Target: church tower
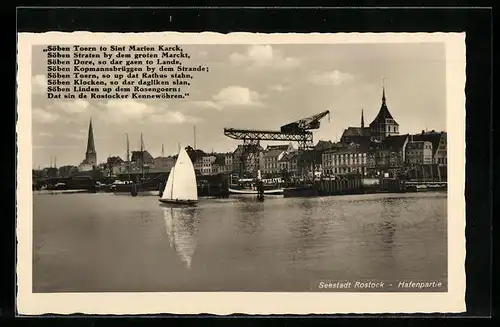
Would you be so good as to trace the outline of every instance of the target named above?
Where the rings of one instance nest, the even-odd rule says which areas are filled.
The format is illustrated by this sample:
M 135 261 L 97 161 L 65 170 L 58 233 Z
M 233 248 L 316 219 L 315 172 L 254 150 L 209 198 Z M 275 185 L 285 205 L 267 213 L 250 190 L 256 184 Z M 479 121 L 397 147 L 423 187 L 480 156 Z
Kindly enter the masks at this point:
M 88 135 L 87 148 L 85 156 L 85 162 L 90 165 L 95 166 L 97 163 L 97 156 L 95 148 L 94 138 L 93 133 L 92 120 L 91 118 L 89 124 Z
M 377 115 L 370 125 L 370 131 L 372 136 L 377 139 L 381 140 L 388 136 L 395 135 L 399 135 L 399 125 L 394 119 L 389 111 L 386 101 L 385 91 L 385 87 L 383 87 L 382 94 L 382 103 L 379 111 Z

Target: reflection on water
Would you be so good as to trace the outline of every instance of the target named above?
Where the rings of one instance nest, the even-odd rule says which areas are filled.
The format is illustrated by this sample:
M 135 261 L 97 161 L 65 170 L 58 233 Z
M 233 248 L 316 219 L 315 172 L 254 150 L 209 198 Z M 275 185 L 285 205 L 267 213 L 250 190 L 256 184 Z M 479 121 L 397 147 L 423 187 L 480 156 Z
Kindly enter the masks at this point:
M 187 208 L 179 207 L 168 207 L 162 206 L 164 213 L 166 232 L 169 239 L 169 243 L 172 249 L 174 249 L 181 259 L 189 269 L 191 267 L 192 259 L 196 246 L 196 237 L 195 239 L 196 227 L 195 208 L 185 207 Z
M 439 280 L 447 282 L 447 197 L 445 193 L 427 193 L 394 195 L 387 194 L 342 196 L 311 198 L 268 198 L 263 203 L 251 198 L 201 200 L 196 207 L 166 207 L 160 205 L 155 197 L 123 197 L 105 194 L 37 195 L 33 196 L 33 292 L 76 292 L 135 291 L 139 292 L 210 291 L 310 291 L 311 283 L 320 279 L 339 280 L 373 279 L 384 280 L 406 279 L 415 280 Z

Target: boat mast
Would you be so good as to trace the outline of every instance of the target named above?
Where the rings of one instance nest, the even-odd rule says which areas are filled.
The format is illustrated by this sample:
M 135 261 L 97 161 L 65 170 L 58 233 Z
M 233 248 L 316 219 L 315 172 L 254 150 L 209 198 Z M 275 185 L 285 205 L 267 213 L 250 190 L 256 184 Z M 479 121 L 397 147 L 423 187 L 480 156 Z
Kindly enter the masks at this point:
M 128 133 L 126 133 L 126 140 L 127 150 L 126 157 L 128 168 L 128 173 L 129 181 L 131 180 L 130 165 L 130 159 L 129 146 L 129 142 Z
M 142 173 L 142 177 L 144 180 L 144 146 L 143 139 L 143 135 L 141 132 L 141 140 L 140 138 L 141 146 L 140 144 L 141 148 L 141 165 Z
M 194 141 L 193 146 L 194 150 L 196 150 L 196 126 L 194 126 L 193 132 L 194 136 L 194 140 L 192 141 Z

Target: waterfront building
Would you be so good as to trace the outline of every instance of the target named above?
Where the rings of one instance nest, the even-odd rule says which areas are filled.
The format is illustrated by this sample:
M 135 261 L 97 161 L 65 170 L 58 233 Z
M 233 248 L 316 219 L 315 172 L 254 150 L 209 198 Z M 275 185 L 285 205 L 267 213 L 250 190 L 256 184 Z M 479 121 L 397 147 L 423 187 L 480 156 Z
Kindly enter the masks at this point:
M 262 158 L 263 162 L 263 173 L 269 175 L 276 174 L 280 172 L 280 166 L 279 162 L 282 158 L 287 152 L 288 146 L 287 148 L 281 147 L 275 147 L 265 151 Z
M 62 177 L 67 177 L 72 175 L 78 172 L 78 167 L 71 165 L 66 165 L 58 168 L 58 175 Z
M 216 155 L 214 154 L 210 154 L 202 157 L 201 158 L 201 174 L 204 175 L 211 175 L 215 173 L 214 171 L 219 169 L 215 169 L 214 165 L 216 160 Z
M 410 136 L 410 140 L 407 145 L 406 152 L 406 163 L 410 165 L 427 165 L 433 163 L 433 150 L 432 143 L 428 141 L 415 141 L 411 140 L 412 136 Z
M 141 150 L 137 151 L 132 151 L 131 153 L 131 157 L 130 161 L 139 165 L 142 163 L 145 164 L 153 164 L 154 162 L 154 158 L 147 150 L 139 151 Z
M 166 172 L 170 172 L 172 168 L 175 164 L 176 159 L 172 156 L 163 157 L 165 156 L 155 157 L 153 162 L 154 170 L 152 171 Z
M 224 154 L 224 165 L 222 171 L 223 172 L 227 173 L 231 173 L 233 170 L 233 153 L 231 152 L 229 152 Z
M 238 146 L 233 153 L 233 172 L 239 175 L 244 175 L 253 176 L 258 168 L 263 172 L 263 152 L 264 150 L 261 145 L 256 146 L 255 151 L 250 151 L 245 153 L 244 149 L 244 145 L 238 145 Z M 245 171 L 241 171 L 243 166 L 245 167 Z
M 291 176 L 297 176 L 299 171 L 298 166 L 299 156 L 300 156 L 298 151 L 293 151 L 283 155 L 278 164 L 279 166 L 279 171 L 282 172 L 286 172 Z
M 367 154 L 367 171 L 369 175 L 380 176 L 388 175 L 393 177 L 398 175 L 405 163 L 406 159 L 406 149 L 409 139 L 409 134 L 403 135 L 388 136 L 381 142 L 371 143 L 370 148 Z
M 95 149 L 95 145 L 93 133 L 92 119 L 90 119 L 89 123 L 88 132 L 87 147 L 85 155 L 85 159 L 81 162 L 77 169 L 80 171 L 89 171 L 94 170 L 97 164 L 97 154 Z
M 323 174 L 328 176 L 355 173 L 364 175 L 367 162 L 367 152 L 366 148 L 358 145 L 351 145 L 340 148 L 326 150 L 322 155 L 322 170 Z
M 419 134 L 413 135 L 412 137 L 413 141 L 427 141 L 432 143 L 432 163 L 442 166 L 447 166 L 447 132 L 437 132 L 433 130 L 429 132 L 423 131 Z

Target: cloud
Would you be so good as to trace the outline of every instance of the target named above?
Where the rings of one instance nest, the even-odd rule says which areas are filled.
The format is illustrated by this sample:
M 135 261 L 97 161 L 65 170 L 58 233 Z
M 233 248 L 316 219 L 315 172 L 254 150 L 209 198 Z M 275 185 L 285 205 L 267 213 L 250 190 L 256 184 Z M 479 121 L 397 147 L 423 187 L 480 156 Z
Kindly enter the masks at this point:
M 309 82 L 310 82 L 316 85 L 325 86 L 337 86 L 348 83 L 353 82 L 354 76 L 348 73 L 344 73 L 337 70 L 332 71 L 317 73 L 312 74 L 309 78 Z
M 89 102 L 85 101 L 86 100 L 76 99 L 78 100 L 68 101 L 63 101 L 59 102 L 58 101 L 56 105 L 58 109 L 65 111 L 66 113 L 73 114 L 78 114 L 87 112 L 89 108 Z
M 154 114 L 150 117 L 152 122 L 171 124 L 194 123 L 201 121 L 201 119 L 196 117 L 186 115 L 178 111 L 174 111 L 176 112 L 168 112 L 164 113 Z
M 45 75 L 41 74 L 38 75 L 34 76 L 33 76 L 31 81 L 32 87 L 32 93 L 35 94 L 45 94 L 47 89 L 47 80 Z
M 103 105 L 104 109 L 102 113 L 102 118 L 106 121 L 110 123 L 118 123 L 116 124 L 125 123 L 131 121 L 139 123 L 144 121 L 148 117 L 162 110 L 161 108 L 141 102 L 133 100 L 128 101 L 114 100 L 109 100 Z
M 56 113 L 52 113 L 48 111 L 44 110 L 40 108 L 33 108 L 32 111 L 32 118 L 33 120 L 43 124 L 47 124 L 56 122 L 56 121 L 60 120 L 61 116 Z
M 246 53 L 243 54 L 239 53 L 232 53 L 229 58 L 232 63 L 237 65 L 248 64 L 248 69 L 250 70 L 260 68 L 265 68 L 284 69 L 296 67 L 301 62 L 296 58 L 290 57 L 286 57 L 279 51 L 273 49 L 271 45 L 253 45 L 248 48 Z
M 42 137 L 52 138 L 54 136 L 50 133 L 41 131 L 41 132 L 38 133 L 39 136 Z
M 273 85 L 269 86 L 269 89 L 276 92 L 283 92 L 290 89 L 291 88 L 290 86 L 286 86 L 281 84 L 275 84 L 277 85 Z
M 244 87 L 238 86 L 229 86 L 222 89 L 216 94 L 212 96 L 212 100 L 198 101 L 194 101 L 193 104 L 198 106 L 212 108 L 219 110 L 229 107 L 233 107 L 256 106 L 262 105 L 261 99 L 264 97 L 257 92 Z
M 168 110 L 167 105 L 159 106 L 146 103 L 134 100 L 126 101 L 114 100 L 110 100 L 104 104 L 104 109 L 101 113 L 102 118 L 109 123 L 120 124 L 129 122 L 140 123 L 145 123 L 150 122 L 155 123 L 178 124 L 198 122 L 202 120 L 198 118 L 186 115 L 181 112 Z

